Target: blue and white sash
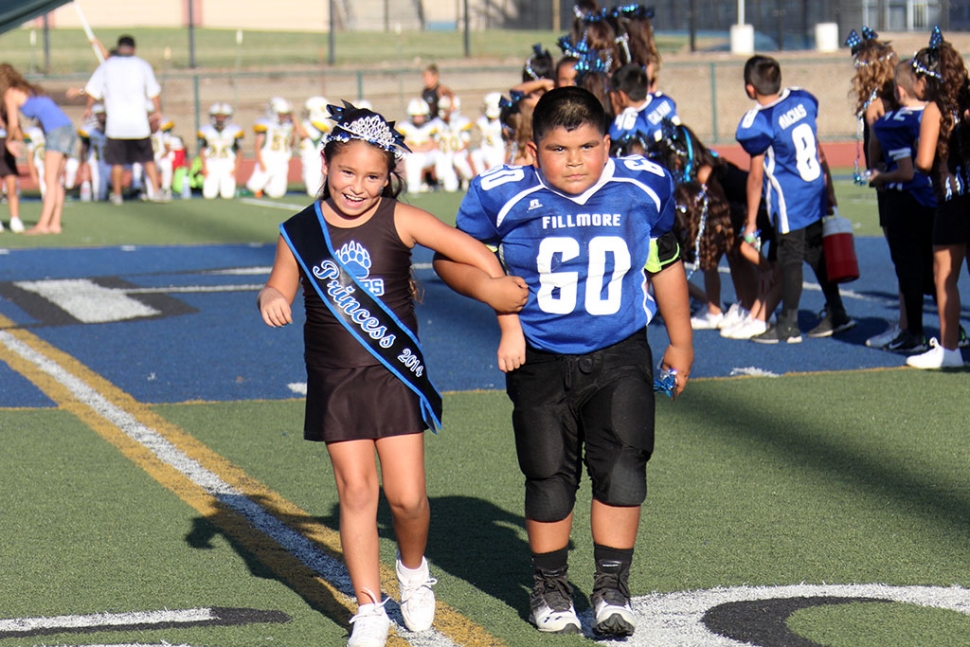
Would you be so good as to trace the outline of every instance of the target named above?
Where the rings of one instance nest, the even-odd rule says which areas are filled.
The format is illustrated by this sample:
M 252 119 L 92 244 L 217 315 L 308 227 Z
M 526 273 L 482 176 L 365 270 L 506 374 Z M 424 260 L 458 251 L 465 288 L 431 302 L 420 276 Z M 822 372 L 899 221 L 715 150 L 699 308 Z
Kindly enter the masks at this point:
M 441 427 L 442 397 L 430 380 L 419 341 L 413 332 L 377 297 L 361 284 L 336 256 L 320 206 L 319 201 L 296 217 L 280 225 L 281 234 L 322 301 L 341 324 L 386 368 L 419 396 L 423 420 L 435 434 Z

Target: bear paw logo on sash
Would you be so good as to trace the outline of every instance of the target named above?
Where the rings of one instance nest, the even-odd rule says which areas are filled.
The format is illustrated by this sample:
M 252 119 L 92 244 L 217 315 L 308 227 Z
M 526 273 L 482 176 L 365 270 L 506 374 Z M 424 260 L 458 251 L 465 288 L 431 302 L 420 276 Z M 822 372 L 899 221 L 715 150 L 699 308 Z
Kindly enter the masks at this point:
M 369 251 L 358 242 L 350 240 L 336 251 L 336 256 L 348 271 L 375 296 L 382 296 L 384 292 L 384 284 L 382 278 L 369 279 L 371 264 L 371 257 Z

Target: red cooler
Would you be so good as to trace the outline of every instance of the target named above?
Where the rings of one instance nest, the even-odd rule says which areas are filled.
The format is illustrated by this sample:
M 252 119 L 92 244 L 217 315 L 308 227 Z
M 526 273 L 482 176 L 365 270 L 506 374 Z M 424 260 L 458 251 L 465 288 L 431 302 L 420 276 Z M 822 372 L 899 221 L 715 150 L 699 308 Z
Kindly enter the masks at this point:
M 840 216 L 836 210 L 835 215 L 823 217 L 823 247 L 827 274 L 830 281 L 837 283 L 846 283 L 858 279 L 860 275 L 857 258 L 854 247 L 853 230 L 852 222 L 848 219 Z

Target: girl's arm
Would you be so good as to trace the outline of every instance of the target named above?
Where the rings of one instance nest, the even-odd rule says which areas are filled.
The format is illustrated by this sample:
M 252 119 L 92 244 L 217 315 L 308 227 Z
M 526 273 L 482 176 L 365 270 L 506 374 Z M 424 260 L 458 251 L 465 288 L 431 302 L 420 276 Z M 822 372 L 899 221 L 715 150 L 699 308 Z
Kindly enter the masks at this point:
M 504 276 L 504 272 L 496 257 L 485 245 L 458 229 L 446 224 L 428 212 L 409 205 L 398 203 L 395 213 L 395 222 L 400 239 L 410 247 L 419 244 L 447 256 L 454 261 L 475 267 L 494 278 Z
M 686 276 L 682 262 L 673 262 L 656 273 L 650 274 L 650 280 L 654 290 L 654 295 L 668 333 L 670 343 L 664 354 L 661 366 L 676 370 L 674 397 L 680 394 L 686 386 L 689 378 L 694 356 L 690 318 L 690 308 Z
M 931 172 L 936 155 L 936 150 L 940 132 L 941 118 L 939 107 L 934 101 L 926 104 L 921 120 L 920 133 L 916 157 L 913 162 L 917 169 L 925 173 Z
M 267 137 L 266 133 L 256 133 L 254 145 L 255 147 L 255 159 L 257 164 L 264 170 L 267 170 L 262 160 L 262 149 Z
M 886 183 L 903 183 L 908 182 L 914 178 L 914 169 L 912 157 L 905 157 L 897 160 L 897 168 L 890 172 L 884 172 L 882 173 L 875 169 L 873 169 L 870 182 L 878 188 L 883 188 Z
M 269 326 L 280 327 L 293 322 L 291 306 L 295 298 L 299 285 L 300 272 L 295 257 L 281 235 L 278 240 L 276 254 L 270 276 L 266 284 L 259 293 L 257 299 L 257 305 L 264 321 Z
M 23 134 L 19 121 L 19 111 L 27 97 L 26 93 L 18 88 L 10 87 L 4 93 L 3 98 L 7 116 L 7 140 L 23 141 Z

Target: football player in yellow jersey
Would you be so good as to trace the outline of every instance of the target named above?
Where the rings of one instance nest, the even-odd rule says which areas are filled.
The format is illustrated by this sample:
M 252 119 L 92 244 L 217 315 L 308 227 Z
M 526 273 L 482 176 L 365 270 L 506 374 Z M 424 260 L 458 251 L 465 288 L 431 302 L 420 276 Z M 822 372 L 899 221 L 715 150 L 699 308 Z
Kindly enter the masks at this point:
M 219 196 L 225 199 L 234 198 L 236 191 L 237 179 L 241 158 L 239 152 L 241 140 L 244 136 L 244 130 L 232 121 L 233 109 L 227 102 L 217 102 L 210 107 L 210 123 L 201 127 L 198 133 L 202 166 L 202 174 L 204 178 L 202 190 L 204 199 L 213 199 Z
M 267 110 L 267 117 L 259 119 L 254 126 L 256 164 L 246 186 L 257 197 L 264 195 L 273 198 L 282 198 L 286 193 L 289 171 L 289 165 L 293 149 L 301 137 L 305 137 L 306 133 L 301 124 L 294 121 L 292 104 L 284 98 L 275 97 L 270 100 Z
M 302 173 L 307 195 L 315 198 L 322 187 L 323 177 L 321 159 L 323 148 L 323 139 L 332 130 L 332 125 L 327 108 L 327 99 L 321 96 L 315 96 L 307 99 L 304 105 L 304 114 L 303 127 L 307 134 L 300 142 L 300 154 L 302 166 Z

